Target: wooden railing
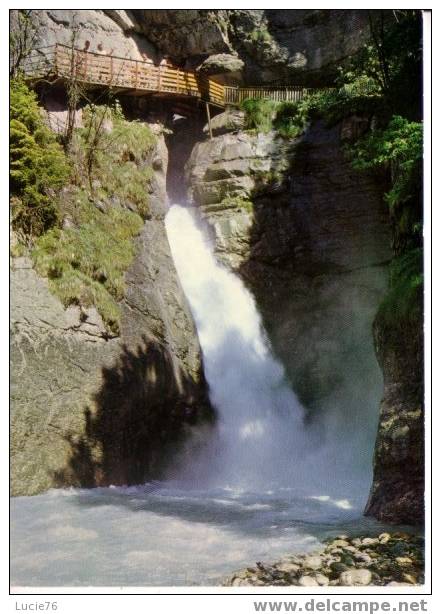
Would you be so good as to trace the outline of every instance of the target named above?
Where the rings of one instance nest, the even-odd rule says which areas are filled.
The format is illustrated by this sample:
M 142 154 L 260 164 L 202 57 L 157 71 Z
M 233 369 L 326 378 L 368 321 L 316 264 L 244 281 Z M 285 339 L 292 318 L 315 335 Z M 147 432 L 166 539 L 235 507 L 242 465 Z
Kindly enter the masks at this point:
M 273 86 L 237 87 L 225 86 L 213 80 L 191 71 L 187 71 L 168 64 L 156 65 L 150 61 L 138 60 L 76 49 L 59 43 L 51 46 L 39 49 L 26 61 L 25 72 L 30 79 L 75 79 L 90 85 L 100 85 L 115 89 L 124 90 L 129 94 L 150 92 L 193 97 L 218 106 L 238 105 L 247 98 L 266 98 L 277 101 L 297 102 L 313 90 L 299 86 Z
M 110 88 L 122 88 L 138 92 L 154 92 L 195 97 L 220 106 L 225 106 L 224 86 L 212 80 L 190 71 L 186 71 L 170 65 L 156 65 L 152 62 L 120 57 L 75 49 L 61 44 L 57 44 L 53 46 L 37 49 L 38 55 L 28 60 L 25 67 L 25 73 L 30 78 L 53 78 L 70 79 L 74 78 L 86 84 L 106 86 Z
M 279 102 L 297 102 L 313 91 L 311 88 L 305 88 L 302 86 L 254 86 L 250 87 L 224 87 L 225 104 L 239 105 L 244 100 L 249 98 L 256 99 L 270 99 Z

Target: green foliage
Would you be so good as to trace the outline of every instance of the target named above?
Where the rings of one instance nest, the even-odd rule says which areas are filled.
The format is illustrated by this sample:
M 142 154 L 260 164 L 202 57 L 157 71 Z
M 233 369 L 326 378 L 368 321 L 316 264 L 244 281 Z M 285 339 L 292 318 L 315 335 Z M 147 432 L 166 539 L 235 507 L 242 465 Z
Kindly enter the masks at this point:
M 343 78 L 348 82 L 341 82 L 336 88 L 319 90 L 305 97 L 299 104 L 299 112 L 308 119 L 321 118 L 325 119 L 327 125 L 333 125 L 351 115 L 372 115 L 377 112 L 382 103 L 382 95 L 378 87 L 373 80 L 363 74 L 357 76 L 352 73 L 344 73 Z
M 262 44 L 266 43 L 270 43 L 272 41 L 272 37 L 270 33 L 267 29 L 261 28 L 260 29 L 256 29 L 252 31 L 251 30 L 250 37 L 251 41 Z
M 399 251 L 410 243 L 420 240 L 421 232 L 422 180 L 423 130 L 422 122 L 411 122 L 401 116 L 394 116 L 384 130 L 374 130 L 357 142 L 351 149 L 354 167 L 359 170 L 389 168 L 391 178 L 391 186 L 385 195 L 385 199 L 389 206 L 390 212 L 395 224 L 395 244 Z
M 49 278 L 51 290 L 59 297 L 65 306 L 72 304 L 87 306 L 95 305 L 104 321 L 113 332 L 118 332 L 119 320 L 119 309 L 117 303 L 123 296 L 124 290 L 123 275 L 130 265 L 134 256 L 134 246 L 133 239 L 142 229 L 142 220 L 137 214 L 118 207 L 110 207 L 105 213 L 99 210 L 80 188 L 75 188 L 67 198 L 64 212 L 68 211 L 70 227 L 61 229 L 56 227 L 37 239 L 32 256 L 37 270 L 40 274 Z
M 23 70 L 23 65 L 36 45 L 38 34 L 36 11 L 28 9 L 20 9 L 10 11 L 10 77 L 17 77 Z
M 89 184 L 92 191 L 98 186 L 98 197 L 103 198 L 117 196 L 122 201 L 132 203 L 143 218 L 148 218 L 149 211 L 148 191 L 153 174 L 149 159 L 155 144 L 155 138 L 148 125 L 135 121 L 126 121 L 118 104 L 113 107 L 89 105 L 83 112 L 84 127 L 77 133 L 72 145 L 72 149 L 79 163 L 78 183 L 84 182 L 84 174 L 87 174 Z
M 35 95 L 20 78 L 11 80 L 10 91 L 10 164 L 12 225 L 15 229 L 28 236 L 38 236 L 56 224 L 58 220 L 58 193 L 67 182 L 70 172 L 69 164 L 55 136 L 44 123 Z
M 305 105 L 302 105 L 301 102 L 280 102 L 277 106 L 274 122 L 274 127 L 282 137 L 290 139 L 295 138 L 301 134 L 305 129 L 308 119 Z
M 65 229 L 56 228 L 42 236 L 36 243 L 33 255 L 35 265 L 40 274 L 49 277 L 51 290 L 60 298 L 64 305 L 75 304 L 86 306 L 95 305 L 109 329 L 115 333 L 119 330 L 119 312 L 118 301 L 122 299 L 124 291 L 124 274 L 133 260 L 135 247 L 133 240 L 142 228 L 142 218 L 149 216 L 148 191 L 153 174 L 149 158 L 154 146 L 155 138 L 147 125 L 125 120 L 120 105 L 111 106 L 91 106 L 85 108 L 83 115 L 83 127 L 75 132 L 70 149 L 70 156 L 72 161 L 74 186 L 66 193 L 60 208 L 63 217 L 70 225 Z M 127 210 L 128 205 L 136 211 Z
M 51 131 L 45 126 L 36 97 L 19 78 L 11 82 L 11 181 L 13 225 L 18 237 L 28 237 L 27 243 L 35 243 L 31 254 L 37 271 L 48 278 L 51 291 L 58 296 L 65 306 L 75 304 L 87 307 L 95 304 L 109 330 L 118 333 L 120 312 L 118 304 L 124 294 L 124 274 L 133 260 L 135 248 L 133 239 L 141 230 L 144 218 L 149 215 L 148 190 L 153 173 L 149 162 L 155 139 L 147 125 L 126 121 L 119 105 L 86 108 L 84 112 L 84 127 L 76 130 L 67 156 Z M 13 253 L 21 254 L 20 243 Z
M 268 99 L 255 99 L 250 98 L 243 100 L 240 106 L 245 113 L 245 129 L 251 130 L 255 130 L 259 132 L 266 133 L 273 129 L 273 121 L 275 116 L 275 112 L 277 107 L 277 103 Z
M 390 265 L 390 279 L 389 290 L 379 309 L 378 315 L 388 326 L 393 326 L 402 322 L 411 322 L 418 319 L 422 304 L 423 292 L 423 252 L 422 248 L 414 248 L 395 258 Z
M 379 84 L 384 97 L 385 106 L 391 114 L 398 114 L 411 119 L 419 119 L 421 110 L 422 56 L 422 19 L 421 10 L 394 10 L 394 20 L 386 21 L 385 14 L 382 10 L 370 13 L 370 30 L 371 34 L 369 43 L 362 51 L 358 59 L 358 67 L 362 68 L 364 72 Z

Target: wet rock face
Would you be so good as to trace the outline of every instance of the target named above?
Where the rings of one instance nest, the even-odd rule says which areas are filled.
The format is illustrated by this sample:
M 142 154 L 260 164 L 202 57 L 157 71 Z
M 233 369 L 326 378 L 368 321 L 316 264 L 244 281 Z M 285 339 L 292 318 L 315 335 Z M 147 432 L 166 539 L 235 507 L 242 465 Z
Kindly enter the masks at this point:
M 130 36 L 126 36 L 125 32 L 130 30 L 130 16 L 124 15 L 125 11 L 117 11 L 58 9 L 40 10 L 33 10 L 34 21 L 37 28 L 38 37 L 36 47 L 45 47 L 59 43 L 71 46 L 73 36 L 75 47 L 82 49 L 88 40 L 90 45 L 89 50 L 93 52 L 97 52 L 97 48 L 100 42 L 106 52 L 121 57 L 130 57 L 134 59 L 142 59 L 142 51 L 155 60 L 157 51 L 153 45 L 144 37 L 132 32 Z M 12 26 L 14 22 L 14 15 L 12 15 Z
M 343 437 L 348 430 L 361 433 L 355 454 L 368 466 L 371 462 L 380 404 L 380 418 L 374 456 L 374 477 L 366 513 L 388 522 L 415 524 L 423 522 L 424 480 L 423 387 L 423 335 L 421 319 L 408 327 L 393 326 L 376 315 L 387 286 L 387 264 L 391 257 L 388 214 L 383 203 L 382 178 L 354 172 L 342 153 L 340 142 L 356 134 L 364 118 L 351 118 L 330 130 L 319 123 L 310 126 L 305 135 L 294 143 L 287 143 L 273 133 L 258 136 L 243 132 L 220 135 L 196 146 L 188 164 L 191 198 L 210 226 L 219 259 L 240 273 L 254 293 L 274 348 L 283 362 L 295 390 L 309 411 L 335 417 L 327 422 L 325 428 L 331 436 Z M 230 122 L 227 113 L 218 119 L 223 131 Z
M 166 55 L 178 63 L 216 77 L 226 83 L 244 83 L 253 84 L 277 82 L 293 82 L 310 85 L 330 84 L 335 76 L 337 67 L 353 54 L 366 42 L 369 30 L 367 11 L 360 10 L 274 9 L 245 10 L 235 9 L 198 10 L 144 9 L 122 10 L 51 10 L 35 10 L 39 26 L 41 46 L 59 42 L 70 45 L 72 33 L 78 31 L 77 46 L 82 47 L 87 39 L 91 44 L 90 50 L 95 51 L 98 43 L 102 43 L 105 49 L 117 55 L 141 59 L 143 52 L 155 61 Z
M 267 190 L 270 183 L 274 191 L 289 167 L 293 146 L 272 132 L 267 134 L 253 134 L 248 132 L 230 133 L 223 134 L 226 130 L 243 125 L 243 116 L 235 112 L 226 112 L 213 119 L 213 132 L 220 135 L 211 140 L 198 143 L 193 150 L 186 167 L 189 186 L 190 202 L 198 206 L 204 219 L 208 222 L 215 237 L 217 253 L 222 260 L 235 269 L 248 260 L 253 240 L 252 232 L 254 223 L 254 214 L 251 199 L 262 190 Z
M 357 51 L 366 40 L 368 33 L 368 16 L 366 11 L 352 10 L 273 10 L 269 9 L 249 10 L 180 10 L 131 10 L 138 29 L 163 52 L 191 66 L 197 66 L 198 57 L 205 56 L 207 65 L 219 63 L 219 55 L 224 54 L 225 73 L 233 72 L 230 64 L 234 64 L 235 77 L 249 83 L 255 84 L 296 79 L 301 83 L 305 80 L 310 84 L 331 81 L 338 64 Z M 210 74 L 222 74 L 217 71 Z
M 380 316 L 376 319 L 374 329 L 375 346 L 384 376 L 384 392 L 380 408 L 380 419 L 374 461 L 374 477 L 366 513 L 382 520 L 412 524 L 424 524 L 424 407 L 423 370 L 424 348 L 422 307 L 416 320 L 404 327 L 393 327 Z
M 231 23 L 231 37 L 240 56 L 245 62 L 244 77 L 247 83 L 284 82 L 308 83 L 309 85 L 330 83 L 335 75 L 336 68 L 359 49 L 366 42 L 369 32 L 367 11 L 351 10 L 341 10 L 299 9 L 293 10 L 266 9 L 260 10 L 233 10 L 228 13 Z
M 136 9 L 131 11 L 140 32 L 155 44 L 162 53 L 167 54 L 181 62 L 214 54 L 231 53 L 233 49 L 228 37 L 228 11 L 222 10 L 179 10 L 167 9 L 163 10 L 155 9 Z
M 365 422 L 360 452 L 369 467 L 375 433 L 382 385 L 381 375 L 374 353 L 371 326 L 387 283 L 386 265 L 390 257 L 388 216 L 382 201 L 382 190 L 377 179 L 354 172 L 341 151 L 339 126 L 329 130 L 321 124 L 314 124 L 298 141 L 286 141 L 273 134 L 255 136 L 242 132 L 218 137 L 196 146 L 188 165 L 191 197 L 211 228 L 219 258 L 240 273 L 255 295 L 274 349 L 283 362 L 296 391 L 307 409 L 339 416 L 335 423 L 327 425 L 327 429 L 345 429 L 345 423 L 352 423 L 356 432 L 357 419 Z
M 163 221 L 166 205 L 165 180 L 167 165 L 166 150 L 160 138 L 156 156 L 163 160 L 155 173 L 154 192 L 151 196 L 152 218 L 146 222 L 138 241 L 137 255 L 126 277 L 126 295 L 122 304 L 121 337 L 109 339 L 100 318 L 94 308 L 83 312 L 77 307 L 64 308 L 49 290 L 47 280 L 39 277 L 26 258 L 13 259 L 11 275 L 11 315 L 12 323 L 11 370 L 12 374 L 11 449 L 12 491 L 13 495 L 31 495 L 52 487 L 74 485 L 86 486 L 139 483 L 152 475 L 157 476 L 188 427 L 210 413 L 196 332 L 174 268 Z

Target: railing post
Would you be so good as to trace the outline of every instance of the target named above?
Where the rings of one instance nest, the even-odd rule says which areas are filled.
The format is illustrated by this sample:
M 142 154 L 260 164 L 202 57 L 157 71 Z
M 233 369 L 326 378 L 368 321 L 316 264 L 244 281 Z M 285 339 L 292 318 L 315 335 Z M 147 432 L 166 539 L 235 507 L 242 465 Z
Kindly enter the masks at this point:
M 209 134 L 210 140 L 212 140 L 213 136 L 212 134 L 211 119 L 210 113 L 209 104 L 210 103 L 206 102 L 206 110 L 208 122 Z
M 53 67 L 55 76 L 56 75 L 58 75 L 58 44 L 55 45 L 54 56 Z
M 112 84 L 113 80 L 113 58 L 114 57 L 110 56 L 110 70 L 109 85 Z
M 162 68 L 161 64 L 158 68 L 158 91 L 161 91 L 161 78 Z
M 138 89 L 138 60 L 136 60 L 135 63 L 135 89 Z

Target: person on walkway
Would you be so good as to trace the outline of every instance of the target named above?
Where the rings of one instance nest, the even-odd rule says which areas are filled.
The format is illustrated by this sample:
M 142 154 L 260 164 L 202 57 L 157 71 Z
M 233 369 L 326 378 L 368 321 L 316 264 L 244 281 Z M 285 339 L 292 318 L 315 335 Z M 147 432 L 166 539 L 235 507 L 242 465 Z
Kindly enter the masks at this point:
M 87 55 L 86 55 L 89 50 L 90 46 L 90 41 L 86 39 L 83 49 L 79 51 L 75 51 L 75 61 L 76 77 L 81 80 L 85 80 L 87 72 Z
M 109 61 L 102 64 L 101 69 L 99 75 L 99 80 L 102 82 L 107 82 L 110 84 L 113 79 L 111 58 L 109 57 Z M 96 53 L 100 55 L 106 56 L 111 56 L 113 52 L 113 48 L 109 51 L 105 50 L 101 42 L 97 44 L 97 49 Z

